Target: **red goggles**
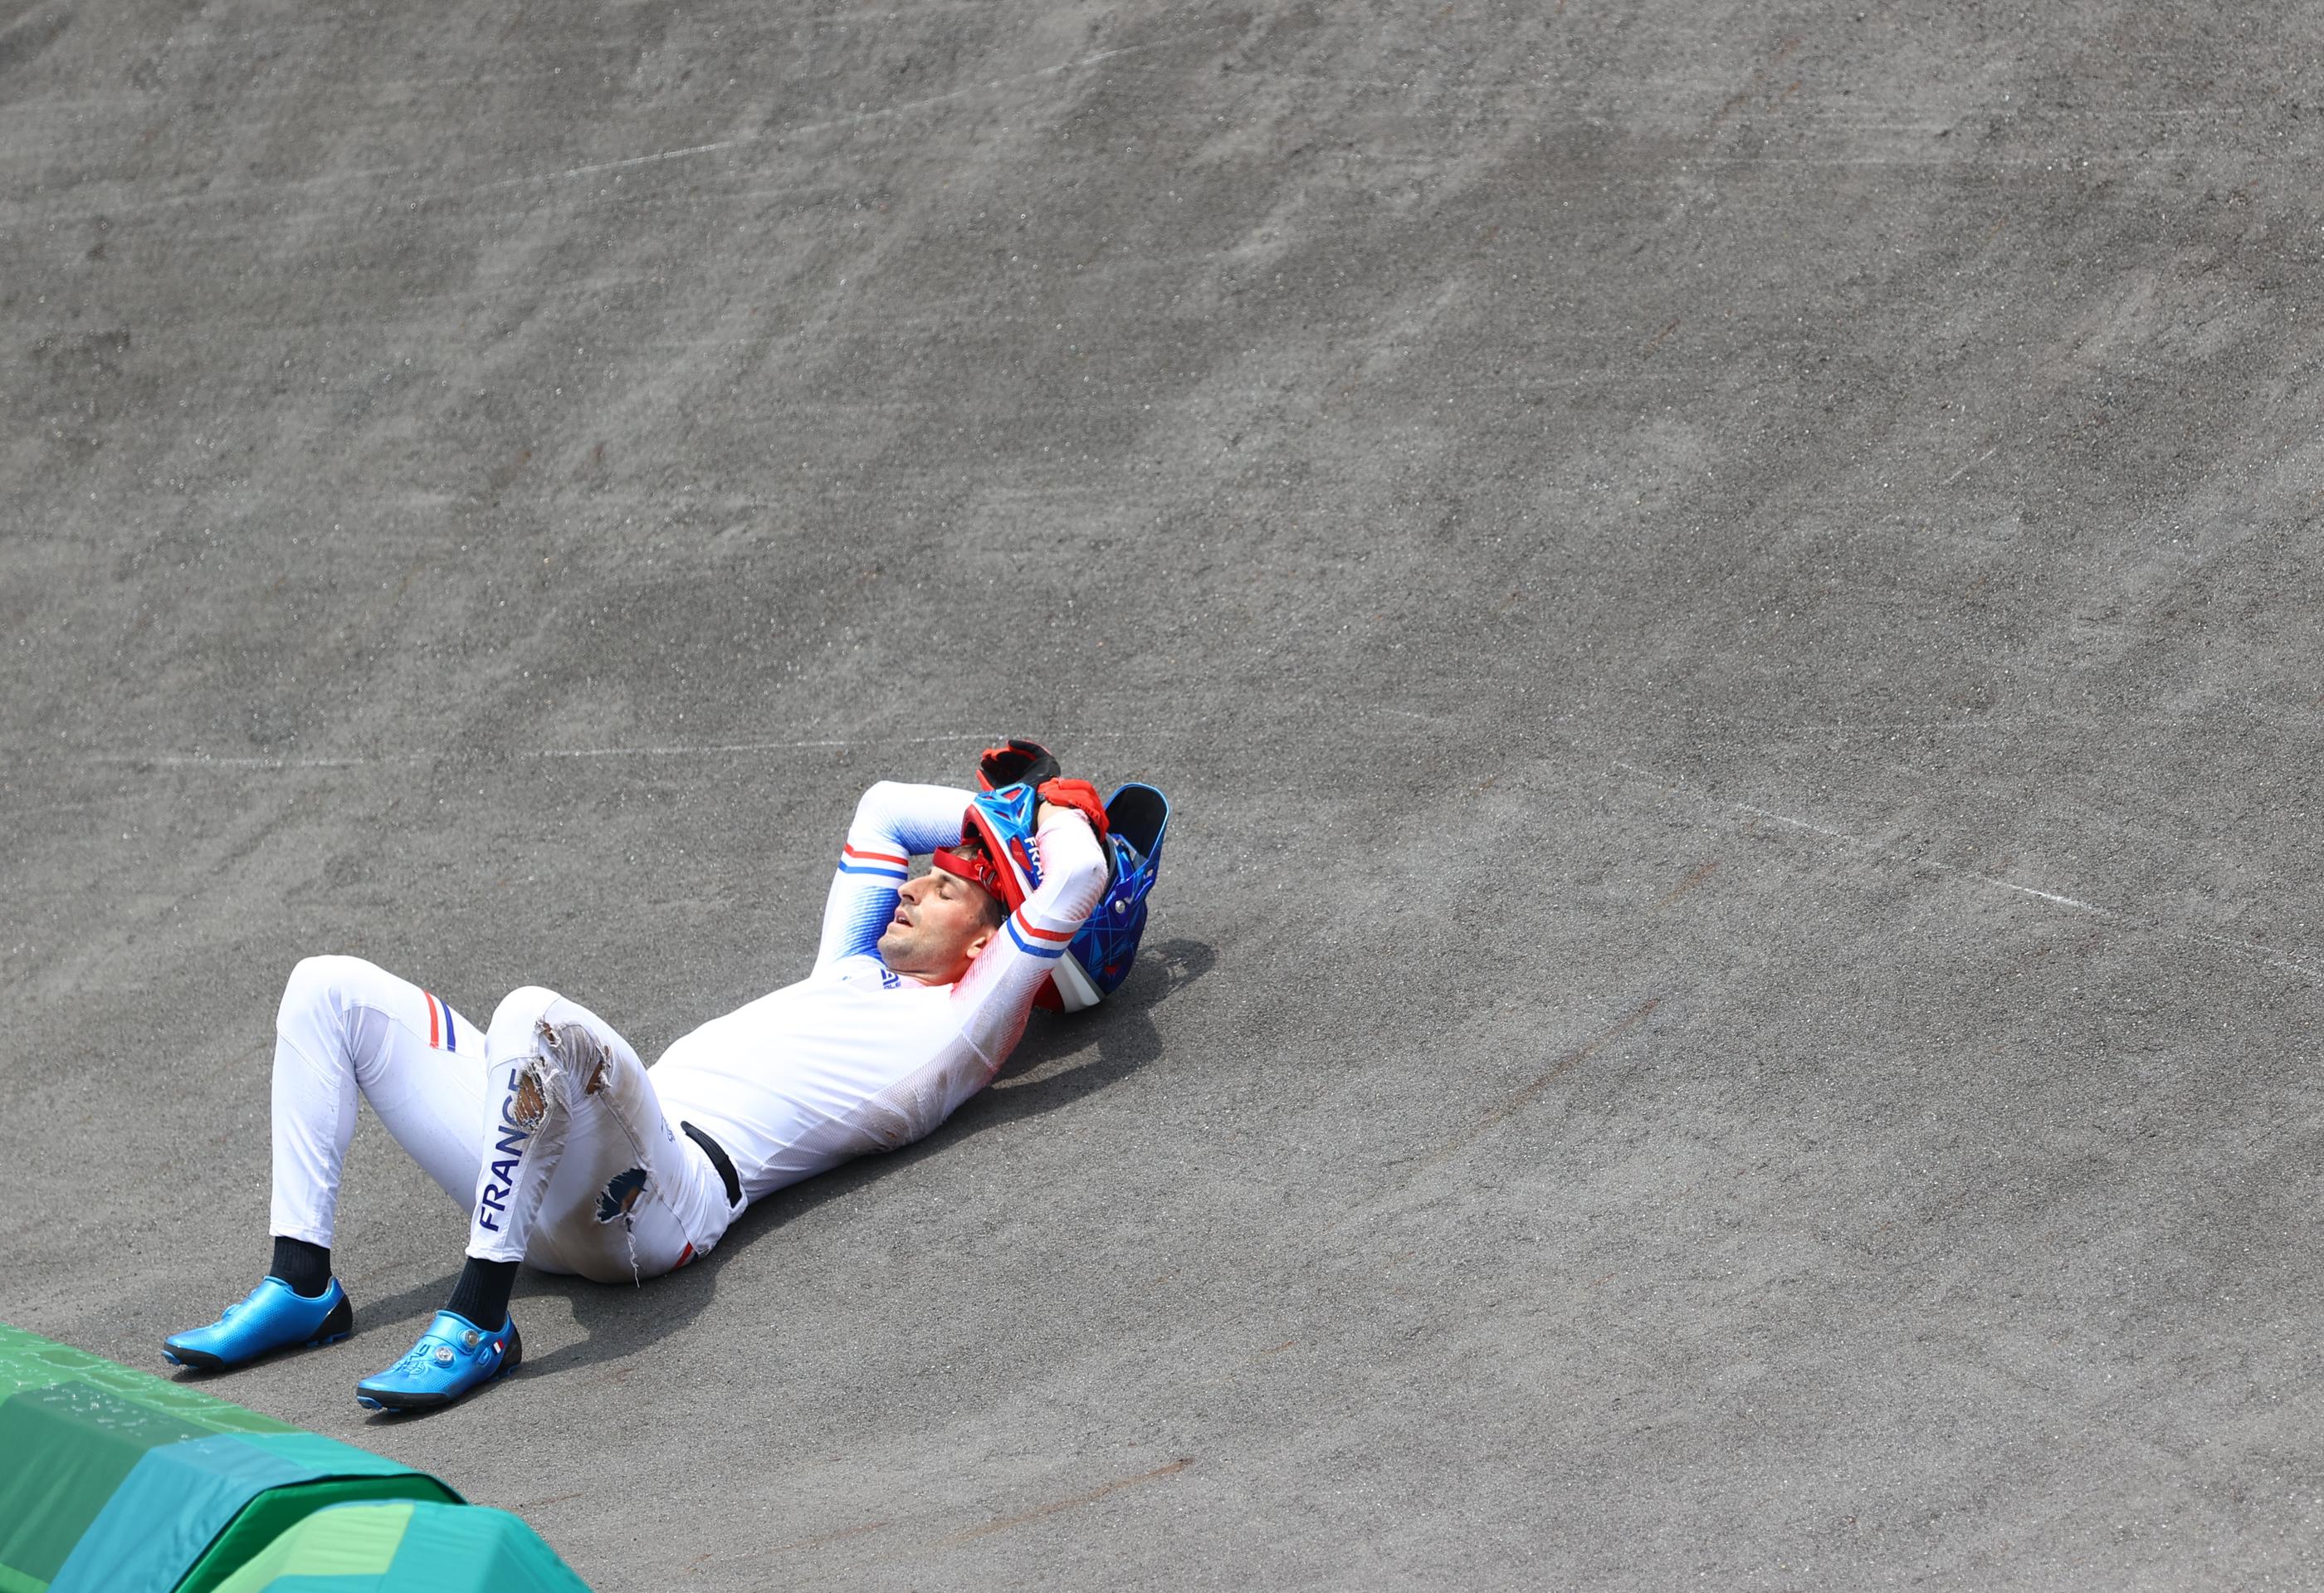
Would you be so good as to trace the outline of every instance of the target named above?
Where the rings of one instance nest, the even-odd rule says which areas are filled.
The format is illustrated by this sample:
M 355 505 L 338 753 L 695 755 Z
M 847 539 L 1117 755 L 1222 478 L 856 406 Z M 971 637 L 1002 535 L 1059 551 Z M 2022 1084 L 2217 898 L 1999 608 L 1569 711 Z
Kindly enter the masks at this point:
M 931 854 L 931 866 L 977 884 L 999 897 L 1004 897 L 1000 868 L 991 858 L 980 850 L 965 853 L 948 848 L 938 848 Z

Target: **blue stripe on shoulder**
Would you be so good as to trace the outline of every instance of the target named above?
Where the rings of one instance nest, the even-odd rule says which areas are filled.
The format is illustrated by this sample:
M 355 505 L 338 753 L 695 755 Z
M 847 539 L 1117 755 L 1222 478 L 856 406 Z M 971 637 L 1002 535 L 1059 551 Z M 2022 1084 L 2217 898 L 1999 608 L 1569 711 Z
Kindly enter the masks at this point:
M 902 880 L 908 876 L 908 870 L 895 870 L 881 866 L 858 865 L 842 861 L 837 866 L 838 872 L 844 874 L 875 875 L 895 880 Z

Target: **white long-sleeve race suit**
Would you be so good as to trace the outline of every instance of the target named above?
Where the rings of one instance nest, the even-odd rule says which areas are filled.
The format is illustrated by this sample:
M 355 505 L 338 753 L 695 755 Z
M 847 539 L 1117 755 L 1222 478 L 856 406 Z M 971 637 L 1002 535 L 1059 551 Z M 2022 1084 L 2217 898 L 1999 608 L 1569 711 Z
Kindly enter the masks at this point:
M 707 1131 L 732 1156 L 747 1201 L 869 1151 L 891 1149 L 922 1137 L 993 1078 L 1022 1033 L 1035 993 L 1097 902 L 1105 883 L 1105 860 L 1087 824 L 1074 814 L 1038 834 L 1043 882 L 996 934 L 956 986 L 927 986 L 888 970 L 875 947 L 894 910 L 910 857 L 958 842 L 967 794 L 941 786 L 875 785 L 860 803 L 826 901 L 819 950 L 810 976 L 702 1025 L 667 1049 L 651 1075 L 667 1111 Z
M 353 957 L 309 958 L 293 971 L 278 1017 L 273 1095 L 273 1233 L 330 1246 L 342 1167 L 360 1092 L 398 1141 L 471 1215 L 468 1254 L 622 1282 L 665 1273 L 707 1251 L 750 1201 L 866 1152 L 891 1149 L 925 1135 L 996 1075 L 1024 1029 L 1034 996 L 1104 890 L 1104 857 L 1085 820 L 1070 810 L 1054 816 L 1036 838 L 1043 881 L 953 986 L 928 986 L 889 971 L 875 953 L 913 857 L 957 841 L 970 793 L 948 787 L 881 783 L 860 801 L 826 897 L 819 953 L 808 977 L 706 1023 L 672 1044 L 650 1073 L 611 1024 L 554 991 L 530 986 L 505 997 L 483 1035 L 434 995 Z M 679 1127 L 690 1123 L 730 1157 L 742 1198 L 733 1203 L 707 1152 Z

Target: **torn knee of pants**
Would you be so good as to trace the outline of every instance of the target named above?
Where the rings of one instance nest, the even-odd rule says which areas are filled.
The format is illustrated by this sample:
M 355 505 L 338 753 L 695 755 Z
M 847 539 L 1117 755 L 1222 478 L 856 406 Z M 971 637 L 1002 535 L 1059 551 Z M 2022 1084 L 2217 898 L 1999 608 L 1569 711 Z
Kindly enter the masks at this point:
M 646 1190 L 648 1176 L 644 1169 L 633 1167 L 614 1176 L 601 1192 L 596 1208 L 596 1220 L 601 1224 L 609 1224 L 618 1219 L 626 1219 Z
M 610 1058 L 601 1039 L 585 1024 L 576 1022 L 556 1026 L 542 1019 L 537 1026 L 542 1055 L 573 1070 L 583 1080 L 583 1093 L 594 1095 L 603 1089 L 608 1081 Z
M 557 1062 L 552 1057 L 540 1056 L 530 1060 L 521 1072 L 509 1110 L 515 1125 L 528 1131 L 538 1131 L 546 1116 L 548 1103 L 558 1085 L 558 1069 Z

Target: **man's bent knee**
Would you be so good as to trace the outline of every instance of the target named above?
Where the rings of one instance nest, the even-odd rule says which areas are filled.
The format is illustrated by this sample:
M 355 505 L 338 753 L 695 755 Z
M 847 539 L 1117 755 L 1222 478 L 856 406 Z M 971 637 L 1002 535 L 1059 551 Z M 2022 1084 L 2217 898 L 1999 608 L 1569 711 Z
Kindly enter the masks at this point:
M 596 1095 L 608 1083 L 613 1056 L 604 1039 L 585 1023 L 578 1020 L 558 1023 L 543 1018 L 536 1024 L 540 1053 L 554 1060 L 562 1072 L 585 1095 Z
M 560 1006 L 570 1012 L 570 1004 L 546 988 L 530 986 L 511 993 L 497 1007 L 487 1039 L 487 1055 L 494 1068 L 508 1067 L 512 1088 L 507 1112 L 513 1124 L 528 1130 L 537 1129 L 553 1107 L 602 1090 L 612 1077 L 612 1052 L 605 1042 L 585 1020 L 558 1021 L 554 1014 Z
M 309 956 L 296 964 L 289 976 L 278 1011 L 278 1023 L 320 1008 L 336 1010 L 343 1006 L 348 995 L 390 977 L 375 965 L 356 956 L 335 955 Z
M 531 1048 L 534 1029 L 552 1006 L 563 999 L 555 992 L 545 987 L 528 986 L 511 991 L 499 1002 L 490 1022 L 487 1037 L 488 1054 L 496 1054 L 504 1048 L 511 1057 Z

